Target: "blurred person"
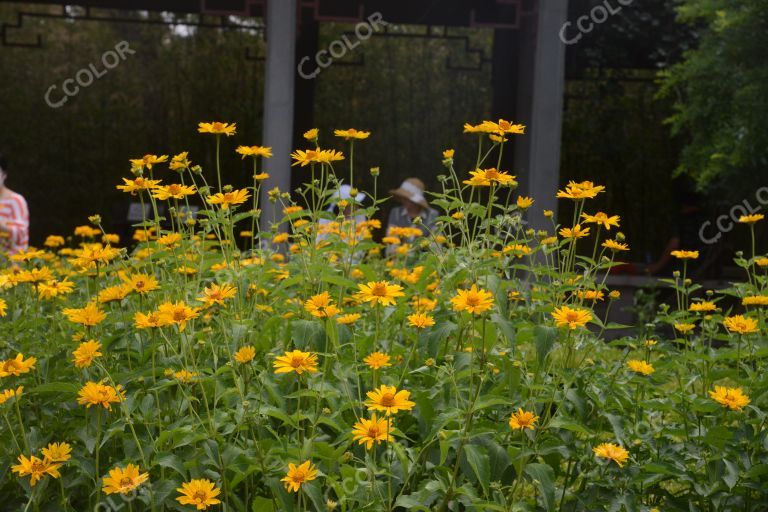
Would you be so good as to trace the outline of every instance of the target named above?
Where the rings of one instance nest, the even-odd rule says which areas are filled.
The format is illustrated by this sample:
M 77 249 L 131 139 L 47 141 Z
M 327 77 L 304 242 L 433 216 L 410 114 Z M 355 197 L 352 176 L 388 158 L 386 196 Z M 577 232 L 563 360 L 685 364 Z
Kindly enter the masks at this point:
M 390 190 L 389 193 L 401 204 L 390 211 L 387 228 L 388 232 L 393 227 L 416 227 L 421 231 L 423 236 L 428 236 L 434 232 L 437 218 L 439 214 L 436 210 L 430 207 L 424 195 L 425 185 L 419 178 L 407 178 L 397 189 Z M 414 225 L 414 221 L 417 217 L 421 219 L 420 223 Z
M 24 197 L 5 186 L 8 175 L 8 163 L 4 156 L 0 153 L 0 248 L 11 254 L 28 248 L 29 213 L 26 201 Z
M 331 219 L 322 217 L 319 221 L 319 228 L 318 241 L 328 237 L 329 229 L 333 227 L 340 228 L 339 222 L 354 221 L 354 225 L 359 225 L 366 220 L 365 215 L 355 213 L 361 206 L 361 204 L 365 197 L 365 193 L 359 192 L 354 196 L 354 203 L 352 200 L 352 187 L 346 184 L 340 186 L 333 196 L 334 201 L 326 210 L 334 217 Z M 343 219 L 338 218 L 343 216 Z

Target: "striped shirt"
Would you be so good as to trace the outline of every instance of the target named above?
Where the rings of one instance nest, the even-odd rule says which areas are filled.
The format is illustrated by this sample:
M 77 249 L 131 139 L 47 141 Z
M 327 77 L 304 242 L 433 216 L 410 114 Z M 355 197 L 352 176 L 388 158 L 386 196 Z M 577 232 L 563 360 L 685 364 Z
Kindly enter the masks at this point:
M 5 193 L 0 196 L 0 248 L 6 250 L 11 254 L 28 248 L 29 213 L 26 201 L 23 196 L 19 194 L 6 189 Z

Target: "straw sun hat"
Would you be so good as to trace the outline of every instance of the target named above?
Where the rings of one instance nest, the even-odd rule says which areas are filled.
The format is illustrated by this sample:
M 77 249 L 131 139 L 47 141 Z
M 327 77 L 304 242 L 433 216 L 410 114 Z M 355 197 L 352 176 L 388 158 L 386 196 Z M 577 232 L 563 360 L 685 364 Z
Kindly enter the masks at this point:
M 388 191 L 392 195 L 409 200 L 426 208 L 429 206 L 424 194 L 425 186 L 421 180 L 417 178 L 408 178 L 401 184 L 399 188 Z

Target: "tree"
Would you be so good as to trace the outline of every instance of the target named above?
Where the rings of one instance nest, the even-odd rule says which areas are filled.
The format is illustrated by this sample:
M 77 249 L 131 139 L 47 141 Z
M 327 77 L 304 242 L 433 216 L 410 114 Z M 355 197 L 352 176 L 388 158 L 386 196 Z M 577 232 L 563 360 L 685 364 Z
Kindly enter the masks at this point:
M 768 116 L 768 0 L 684 0 L 678 8 L 678 19 L 683 23 L 699 27 L 700 39 L 698 47 L 686 52 L 683 61 L 662 73 L 663 83 L 659 94 L 674 100 L 674 113 L 668 120 L 674 133 L 686 136 L 678 172 L 688 174 L 695 178 L 701 188 L 727 183 L 731 194 L 743 194 L 747 186 L 755 187 L 754 178 L 764 172 L 768 161 L 768 125 L 765 121 Z

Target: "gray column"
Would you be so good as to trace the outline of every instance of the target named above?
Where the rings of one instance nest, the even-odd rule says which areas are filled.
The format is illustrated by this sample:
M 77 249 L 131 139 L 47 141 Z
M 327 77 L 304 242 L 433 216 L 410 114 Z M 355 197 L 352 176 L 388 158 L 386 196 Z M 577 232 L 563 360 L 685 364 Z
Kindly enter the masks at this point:
M 279 220 L 282 215 L 268 199 L 268 191 L 278 186 L 281 191 L 290 191 L 291 183 L 291 159 L 294 112 L 295 48 L 297 16 L 296 0 L 268 0 L 266 12 L 266 22 L 267 52 L 265 70 L 264 112 L 263 123 L 264 145 L 272 147 L 273 157 L 266 160 L 264 168 L 271 177 L 262 184 L 260 207 L 262 211 L 260 225 L 262 230 L 268 230 L 275 218 Z
M 528 220 L 534 229 L 551 229 L 550 221 L 543 216 L 543 209 L 551 210 L 557 213 L 557 202 L 555 198 L 559 183 L 566 47 L 559 38 L 560 29 L 567 20 L 568 0 L 538 0 L 538 11 L 535 23 L 523 28 L 520 39 L 521 49 L 521 59 L 519 67 L 520 87 L 518 93 L 518 118 L 514 121 L 527 123 L 526 135 L 515 139 L 515 172 L 520 175 L 521 192 L 534 198 L 536 202 L 528 214 Z

